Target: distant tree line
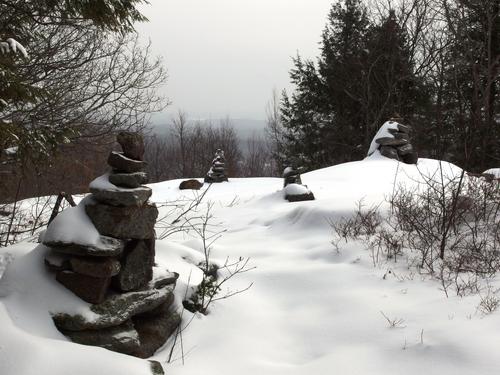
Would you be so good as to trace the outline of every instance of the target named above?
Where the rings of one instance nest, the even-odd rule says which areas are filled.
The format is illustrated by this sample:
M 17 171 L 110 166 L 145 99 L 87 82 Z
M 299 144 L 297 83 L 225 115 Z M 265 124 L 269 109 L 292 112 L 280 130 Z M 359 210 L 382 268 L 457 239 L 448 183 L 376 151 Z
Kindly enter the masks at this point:
M 166 127 L 162 133 L 151 133 L 146 138 L 146 151 L 145 158 L 148 162 L 147 171 L 151 182 L 155 182 L 178 178 L 197 178 L 204 177 L 209 169 L 216 150 L 220 148 L 225 152 L 226 162 L 226 172 L 229 177 L 245 177 L 272 176 L 278 173 L 277 166 L 273 158 L 268 140 L 262 135 L 255 134 L 247 139 L 242 139 L 238 134 L 231 120 L 228 118 L 217 121 L 207 120 L 190 120 L 185 113 L 179 112 Z
M 299 55 L 294 59 L 290 77 L 296 89 L 291 93 L 284 93 L 279 104 L 279 116 L 274 110 L 268 125 L 274 146 L 275 159 L 279 163 L 293 160 L 312 169 L 364 158 L 372 138 L 383 122 L 397 114 L 414 129 L 414 141 L 421 156 L 449 160 L 467 169 L 480 172 L 490 167 L 500 167 L 500 115 L 499 84 L 500 62 L 500 17 L 498 0 L 419 0 L 383 1 L 343 0 L 333 3 L 321 40 L 321 52 L 316 61 L 305 59 Z

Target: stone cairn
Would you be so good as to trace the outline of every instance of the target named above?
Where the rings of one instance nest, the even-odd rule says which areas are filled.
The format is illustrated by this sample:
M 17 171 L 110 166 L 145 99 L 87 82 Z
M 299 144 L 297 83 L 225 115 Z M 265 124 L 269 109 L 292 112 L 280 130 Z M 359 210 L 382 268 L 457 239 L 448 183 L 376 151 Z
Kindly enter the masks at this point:
M 45 260 L 46 266 L 56 274 L 56 280 L 83 300 L 90 303 L 88 314 L 53 313 L 53 320 L 60 331 L 76 343 L 99 346 L 115 351 L 143 358 L 149 357 L 164 344 L 180 323 L 180 317 L 173 309 L 174 296 L 173 292 L 178 274 L 155 268 L 154 274 L 155 238 L 154 227 L 158 212 L 156 206 L 148 201 L 152 192 L 150 188 L 140 185 L 148 181 L 144 171 L 146 164 L 143 160 L 144 144 L 142 136 L 136 133 L 122 132 L 116 137 L 124 152 L 111 152 L 108 159 L 112 172 L 96 179 L 90 185 L 91 195 L 83 200 L 84 212 L 98 231 L 100 239 L 97 245 L 83 245 L 67 239 L 59 241 L 55 235 L 48 236 L 50 231 L 57 233 L 58 218 L 51 223 L 43 240 L 44 245 L 50 248 Z
M 207 183 L 218 183 L 226 181 L 227 183 L 228 179 L 225 173 L 225 161 L 224 151 L 217 149 L 210 169 L 205 177 L 204 181 Z
M 410 142 L 410 136 L 411 128 L 408 126 L 400 123 L 401 119 L 397 117 L 391 119 L 382 125 L 373 140 L 369 151 L 368 156 L 371 156 L 374 152 L 378 150 L 382 156 L 400 161 L 407 164 L 417 164 L 418 159 L 418 155 L 414 148 Z
M 303 171 L 303 167 L 296 168 L 292 166 L 287 166 L 283 173 L 284 183 L 285 199 L 291 202 L 305 201 L 310 200 L 314 200 L 315 198 L 313 194 L 306 185 L 303 185 L 301 179 L 300 175 Z

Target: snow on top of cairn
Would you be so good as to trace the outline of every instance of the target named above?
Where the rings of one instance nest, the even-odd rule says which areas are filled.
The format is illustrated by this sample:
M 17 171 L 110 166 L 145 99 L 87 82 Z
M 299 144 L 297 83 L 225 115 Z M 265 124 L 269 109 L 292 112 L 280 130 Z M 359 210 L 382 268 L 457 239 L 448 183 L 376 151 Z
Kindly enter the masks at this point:
M 45 242 L 52 242 L 71 243 L 86 246 L 98 246 L 103 245 L 101 242 L 99 233 L 85 212 L 85 205 L 90 202 L 90 196 L 82 200 L 78 206 L 68 208 L 60 213 L 51 223 L 48 227 L 44 235 L 43 240 Z
M 306 186 L 298 184 L 292 183 L 293 184 L 289 184 L 284 188 L 286 196 L 287 195 L 299 195 L 308 194 L 311 192 L 310 191 Z
M 494 176 L 494 178 L 500 178 L 500 168 L 492 168 L 483 172 L 483 174 L 490 174 Z
M 379 145 L 376 141 L 377 139 L 386 137 L 389 138 L 394 138 L 394 135 L 388 130 L 390 129 L 394 130 L 398 130 L 398 122 L 394 121 L 386 121 L 381 127 L 373 138 L 367 155 L 370 156 L 375 153 L 378 149 Z

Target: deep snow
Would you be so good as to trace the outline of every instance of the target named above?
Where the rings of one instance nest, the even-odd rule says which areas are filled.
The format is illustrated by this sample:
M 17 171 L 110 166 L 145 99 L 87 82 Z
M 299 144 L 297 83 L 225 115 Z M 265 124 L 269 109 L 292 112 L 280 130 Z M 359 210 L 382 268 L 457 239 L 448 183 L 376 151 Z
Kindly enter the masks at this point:
M 316 201 L 289 203 L 284 198 L 282 179 L 266 178 L 230 179 L 229 183 L 213 184 L 203 199 L 214 203 L 215 220 L 227 230 L 214 245 L 213 255 L 220 263 L 227 257 L 251 257 L 250 263 L 257 268 L 232 280 L 228 287 L 233 291 L 253 283 L 252 288 L 242 294 L 214 303 L 208 316 L 196 315 L 183 333 L 184 361 L 182 365 L 180 346 L 176 346 L 173 363 L 165 365 L 167 373 L 175 375 L 276 374 L 434 374 L 438 375 L 498 374 L 500 363 L 498 355 L 500 312 L 484 316 L 477 310 L 479 296 L 447 298 L 436 281 L 418 275 L 403 263 L 388 263 L 374 268 L 369 252 L 359 243 L 349 242 L 337 253 L 331 244 L 333 234 L 328 222 L 352 214 L 360 198 L 367 204 L 380 204 L 398 183 L 413 184 L 421 178 L 419 170 L 428 175 L 439 168 L 436 161 L 420 159 L 418 168 L 381 157 L 375 153 L 371 158 L 302 174 L 302 181 L 315 193 Z M 82 346 L 68 342 L 53 326 L 48 312 L 55 308 L 77 309 L 83 306 L 79 300 L 56 282 L 43 268 L 43 246 L 26 242 L 0 250 L 16 256 L 0 283 L 0 375 L 46 374 L 56 375 L 125 374 L 148 374 L 147 362 L 101 349 Z M 178 303 L 187 285 L 198 283 L 202 273 L 193 265 L 202 260 L 201 241 L 194 236 L 179 233 L 157 243 L 157 263 L 180 273 L 177 291 Z M 154 199 L 158 203 L 193 197 L 196 193 L 178 190 L 179 179 L 151 185 Z M 169 343 L 152 358 L 165 363 L 170 347 Z M 404 320 L 395 328 L 390 328 L 382 312 L 389 318 Z M 444 163 L 445 174 L 459 174 L 460 169 Z M 184 311 L 184 323 L 190 321 L 193 315 Z

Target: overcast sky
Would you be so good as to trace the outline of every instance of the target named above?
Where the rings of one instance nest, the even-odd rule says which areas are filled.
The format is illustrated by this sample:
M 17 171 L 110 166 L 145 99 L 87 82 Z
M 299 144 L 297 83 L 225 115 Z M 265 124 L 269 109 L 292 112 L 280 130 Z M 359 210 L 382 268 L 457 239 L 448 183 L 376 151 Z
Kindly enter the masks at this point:
M 136 27 L 141 35 L 151 39 L 155 53 L 163 56 L 169 77 L 164 90 L 173 103 L 161 118 L 170 118 L 172 113 L 178 109 L 184 110 L 193 118 L 219 118 L 227 116 L 233 118 L 264 119 L 266 103 L 270 100 L 273 88 L 280 90 L 290 88 L 288 72 L 292 65 L 291 58 L 298 52 L 305 57 L 317 57 L 320 38 L 332 0 L 150 0 L 150 5 L 143 8 L 143 12 L 151 21 Z

